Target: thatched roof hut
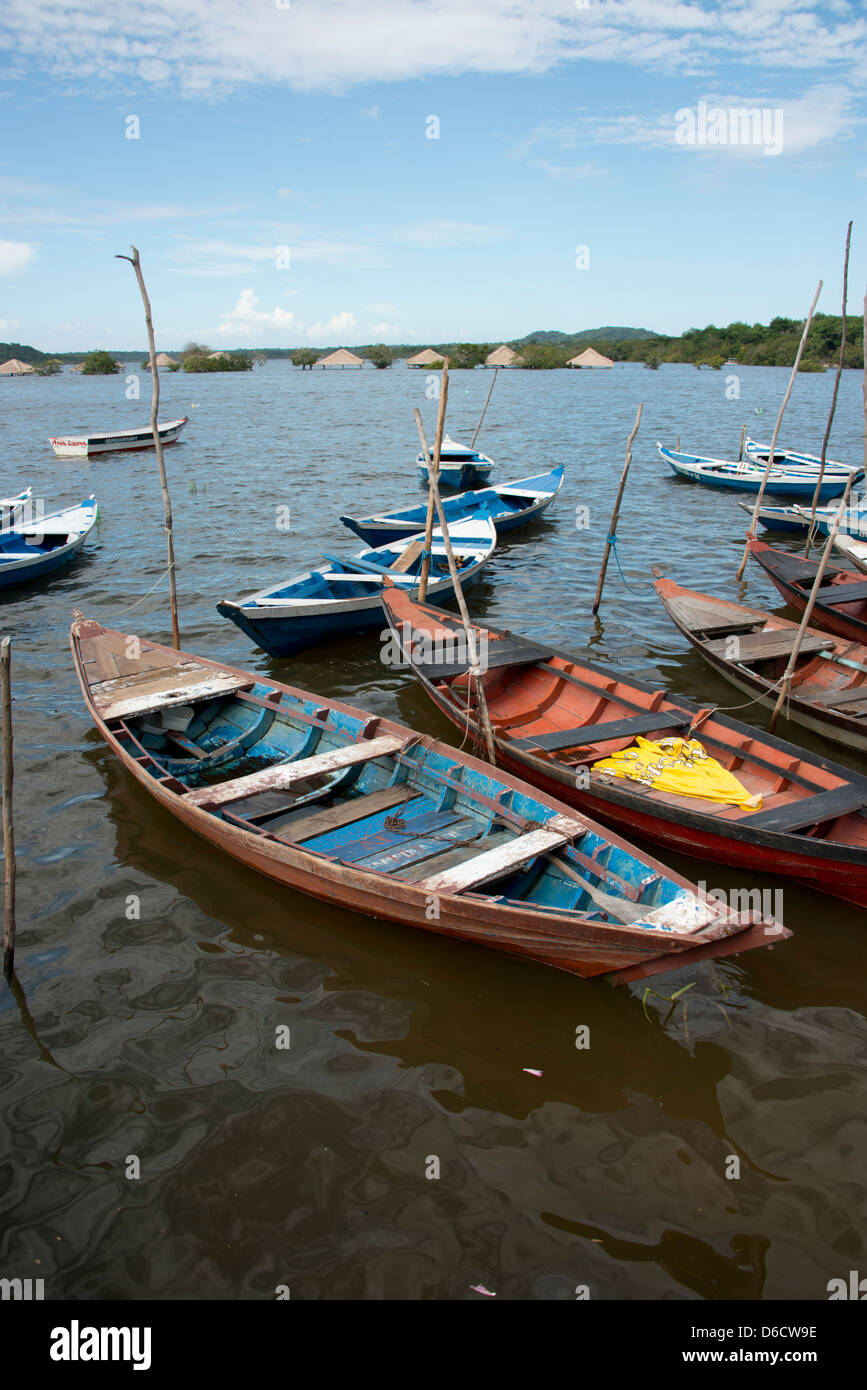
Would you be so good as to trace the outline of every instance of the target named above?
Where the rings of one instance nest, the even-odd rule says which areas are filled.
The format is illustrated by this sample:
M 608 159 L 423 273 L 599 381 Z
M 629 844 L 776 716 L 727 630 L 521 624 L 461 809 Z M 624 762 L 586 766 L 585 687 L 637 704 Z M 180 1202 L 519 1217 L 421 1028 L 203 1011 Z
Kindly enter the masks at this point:
M 345 348 L 341 348 L 318 360 L 315 366 L 324 367 L 363 367 L 363 360 Z
M 571 368 L 609 368 L 614 366 L 613 360 L 601 354 L 591 347 L 588 348 L 568 361 L 566 365 Z
M 485 361 L 485 366 L 491 368 L 501 367 L 507 368 L 520 366 L 522 360 L 512 348 L 504 344 L 490 352 Z
M 11 376 L 19 376 L 28 374 L 32 374 L 35 370 L 33 366 L 16 359 L 11 359 L 0 366 L 0 375 Z
M 419 368 L 450 361 L 447 355 L 437 352 L 430 348 L 426 348 L 407 359 L 406 366 L 414 368 Z
M 172 358 L 169 354 L 162 352 L 156 355 L 155 360 L 157 367 L 164 367 L 177 365 L 176 360 Z

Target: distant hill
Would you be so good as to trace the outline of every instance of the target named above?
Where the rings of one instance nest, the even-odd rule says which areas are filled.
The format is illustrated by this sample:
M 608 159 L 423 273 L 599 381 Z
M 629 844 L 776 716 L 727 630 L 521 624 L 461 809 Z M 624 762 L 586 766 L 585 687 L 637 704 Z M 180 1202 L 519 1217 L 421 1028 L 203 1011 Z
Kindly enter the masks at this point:
M 30 365 L 35 365 L 45 360 L 47 355 L 31 346 L 18 343 L 0 343 L 0 364 L 11 359 L 16 359 Z
M 581 330 L 571 333 L 554 330 L 543 330 L 531 332 L 521 339 L 511 340 L 514 347 L 530 343 L 548 344 L 577 343 L 593 341 L 601 341 L 612 342 L 656 338 L 662 336 L 654 331 L 640 328 L 626 327 L 609 327 Z

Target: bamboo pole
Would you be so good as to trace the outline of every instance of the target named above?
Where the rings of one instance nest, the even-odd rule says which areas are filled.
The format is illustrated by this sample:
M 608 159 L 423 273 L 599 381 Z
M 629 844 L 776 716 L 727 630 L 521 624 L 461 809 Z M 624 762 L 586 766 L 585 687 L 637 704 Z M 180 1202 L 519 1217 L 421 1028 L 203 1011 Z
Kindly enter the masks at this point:
M 742 579 L 747 562 L 749 540 L 755 537 L 759 510 L 761 505 L 769 475 L 773 466 L 777 440 L 784 413 L 792 392 L 806 340 L 808 335 L 816 305 L 823 286 L 822 280 L 820 279 L 807 316 L 785 395 L 779 411 L 772 439 L 768 461 L 756 500 L 740 566 L 736 576 L 738 580 Z
M 488 759 L 493 765 L 496 761 L 495 744 L 486 697 L 484 691 L 475 640 L 458 570 L 453 551 L 447 522 L 443 511 L 439 493 L 438 475 L 431 476 L 431 487 L 448 560 L 451 577 L 465 632 L 469 661 L 469 672 L 476 689 L 478 709 L 486 742 Z
M 591 613 L 596 614 L 600 604 L 612 543 L 612 539 L 616 534 L 616 527 L 619 516 L 619 512 L 632 457 L 631 449 L 639 427 L 644 404 L 640 402 L 632 430 L 629 436 L 626 449 L 626 456 L 606 543 L 594 601 Z
M 470 446 L 471 448 L 475 447 L 476 440 L 481 429 L 482 423 L 484 419 L 494 386 L 500 368 L 498 365 L 495 369 L 489 390 L 481 416 Z
M 805 549 L 805 557 L 809 558 L 817 506 L 826 465 L 826 454 L 835 413 L 847 339 L 847 299 L 848 277 L 852 221 L 848 225 L 845 246 L 843 274 L 842 309 L 842 328 L 840 354 L 834 384 L 829 415 L 822 446 L 820 469 L 813 496 L 810 520 Z
M 0 711 L 2 715 L 2 812 L 5 867 L 3 959 L 3 972 L 8 981 L 14 972 L 14 955 L 16 924 L 16 870 L 13 813 L 13 747 L 11 693 L 11 641 L 7 635 L 0 643 Z
M 794 671 L 800 651 L 804 636 L 807 630 L 817 596 L 848 500 L 852 484 L 851 474 L 846 484 L 841 503 L 831 528 L 796 637 L 782 680 L 780 691 L 771 717 L 769 729 L 773 733 L 782 706 L 789 692 Z
M 746 423 L 742 427 L 739 447 L 738 462 L 743 462 L 743 455 L 746 432 Z
M 679 432 L 676 437 L 676 445 L 675 452 L 679 452 L 680 441 L 680 437 Z
M 172 631 L 172 642 L 175 649 L 180 651 L 180 637 L 178 617 L 172 511 L 161 440 L 158 433 L 159 373 L 155 359 L 155 344 L 150 302 L 141 269 L 138 249 L 132 246 L 132 257 L 119 255 L 115 258 L 128 260 L 132 265 L 136 275 L 144 307 L 149 347 L 150 366 L 152 381 L 152 397 L 150 421 L 156 450 L 163 502 L 168 561 Z
M 424 602 L 426 598 L 430 564 L 430 552 L 435 508 L 433 490 L 430 484 L 432 471 L 439 477 L 440 458 L 448 393 L 448 364 L 444 361 L 443 367 L 433 457 L 429 450 L 423 424 L 418 407 L 414 412 L 417 427 L 422 446 L 422 454 L 427 463 L 429 488 L 424 545 L 418 592 L 420 602 Z

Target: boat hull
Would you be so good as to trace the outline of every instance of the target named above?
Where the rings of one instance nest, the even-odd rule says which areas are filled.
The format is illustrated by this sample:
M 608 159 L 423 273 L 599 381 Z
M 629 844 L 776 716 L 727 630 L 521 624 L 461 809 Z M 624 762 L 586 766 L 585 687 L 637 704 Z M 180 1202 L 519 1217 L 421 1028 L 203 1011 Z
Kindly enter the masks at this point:
M 648 799 L 623 779 L 603 779 L 594 773 L 588 782 L 577 777 L 576 769 L 516 747 L 510 739 L 495 738 L 498 765 L 524 778 L 544 792 L 582 810 L 607 825 L 622 827 L 658 846 L 712 862 L 787 877 L 803 885 L 862 906 L 867 906 L 867 855 L 858 846 L 760 830 L 745 822 L 717 820 L 705 813 Z M 460 708 L 415 665 L 413 672 L 442 713 L 467 737 L 483 737 L 474 716 Z M 765 747 L 796 759 L 805 759 L 805 751 L 765 733 L 762 737 Z M 399 642 L 401 622 L 412 624 L 400 598 L 393 612 L 388 598 L 384 607 Z M 724 716 L 715 715 L 716 722 L 727 729 L 752 735 L 756 732 Z M 669 706 L 699 716 L 699 708 L 681 697 L 669 697 Z M 857 777 L 824 759 L 816 758 L 812 762 L 820 769 Z M 585 669 L 621 680 L 614 672 L 587 663 Z M 633 690 L 652 695 L 657 693 L 653 687 L 635 680 Z M 809 853 L 800 848 L 803 843 L 809 845 Z M 863 798 L 867 805 L 867 781 Z
M 98 507 L 91 498 L 81 510 L 86 510 L 86 519 L 78 534 L 48 551 L 34 551 L 34 555 L 14 559 L 5 557 L 0 548 L 0 590 L 19 586 L 43 579 L 68 566 L 80 553 L 98 519 Z M 80 509 L 69 509 L 77 514 Z M 46 522 L 50 524 L 51 518 L 46 518 Z
M 233 824 L 181 795 L 173 778 L 151 775 L 102 716 L 94 700 L 78 643 L 105 632 L 98 624 L 81 621 L 73 625 L 71 643 L 78 678 L 91 719 L 123 767 L 160 806 L 215 849 L 282 885 L 341 908 L 349 908 L 374 918 L 489 947 L 586 978 L 604 974 L 621 981 L 635 979 L 779 941 L 791 934 L 765 917 L 740 917 L 731 934 L 714 940 L 685 936 L 661 929 L 642 929 L 577 919 L 530 904 L 504 903 L 478 893 L 464 899 L 456 892 L 438 892 L 434 914 L 426 886 L 366 870 L 266 834 L 252 834 L 240 824 Z M 491 767 L 434 740 L 427 740 L 422 758 L 443 754 L 467 770 L 465 775 L 489 783 Z M 391 720 L 377 720 L 377 734 L 397 735 L 403 747 L 412 742 L 413 731 Z M 690 884 L 643 854 L 640 863 L 690 892 Z M 522 781 L 502 772 L 496 776 L 497 786 L 526 796 L 530 791 Z M 250 674 L 195 658 L 203 668 L 250 683 Z M 306 697 L 306 693 L 269 680 L 270 698 Z M 533 806 L 563 816 L 559 802 L 533 794 Z M 365 713 L 331 700 L 328 710 L 356 719 Z M 606 838 L 633 858 L 635 852 L 616 836 Z M 192 660 L 151 644 L 148 652 Z M 157 759 L 147 756 L 156 773 L 161 772 Z M 585 819 L 582 826 L 567 816 L 570 824 L 593 829 Z
M 749 551 L 753 558 L 760 564 L 784 599 L 796 610 L 804 612 L 809 594 L 809 588 L 806 594 L 793 582 L 792 578 L 773 566 L 774 550 L 763 542 L 749 541 Z M 812 621 L 830 633 L 858 642 L 867 642 L 867 621 L 852 614 L 848 615 L 817 598 L 814 608 Z M 826 582 L 830 582 L 834 572 L 829 568 L 826 572 Z
M 155 447 L 152 432 L 149 428 L 135 433 L 123 432 L 115 434 L 54 436 L 49 441 L 55 454 L 60 457 L 88 457 L 99 453 L 129 451 Z M 159 430 L 161 444 L 166 445 L 176 442 L 189 419 L 185 419 Z

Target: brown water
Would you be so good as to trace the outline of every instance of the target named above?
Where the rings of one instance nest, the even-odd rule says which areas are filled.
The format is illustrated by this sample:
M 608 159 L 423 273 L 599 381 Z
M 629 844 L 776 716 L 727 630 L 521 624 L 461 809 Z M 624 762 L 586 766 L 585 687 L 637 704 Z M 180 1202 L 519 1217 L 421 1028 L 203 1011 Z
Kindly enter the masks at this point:
M 209 849 L 136 791 L 89 725 L 71 667 L 67 633 L 74 606 L 109 625 L 167 641 L 165 585 L 128 613 L 165 569 L 160 496 L 152 453 L 55 461 L 46 436 L 61 430 L 131 427 L 147 419 L 147 404 L 126 401 L 123 377 L 0 382 L 5 494 L 28 484 L 52 507 L 96 492 L 103 510 L 99 539 L 69 571 L 43 586 L 0 595 L 2 630 L 13 635 L 19 883 L 18 988 L 0 993 L 0 1094 L 3 1103 L 0 1276 L 44 1277 L 47 1298 L 272 1298 L 281 1284 L 296 1298 L 474 1298 L 477 1283 L 505 1298 L 567 1299 L 584 1283 L 595 1298 L 825 1299 L 827 1280 L 867 1266 L 864 1249 L 865 1051 L 864 913 L 818 894 L 680 858 L 675 866 L 712 887 L 784 888 L 782 917 L 797 935 L 779 947 L 649 982 L 616 991 L 483 950 L 337 911 L 275 887 Z M 782 369 L 741 369 L 741 400 L 727 400 L 725 375 L 681 367 L 588 373 L 501 373 L 480 444 L 497 459 L 502 482 L 563 462 L 568 476 L 555 513 L 505 544 L 470 597 L 474 614 L 728 707 L 746 702 L 690 652 L 647 587 L 652 564 L 686 585 L 774 608 L 780 599 L 755 564 L 735 583 L 745 518 L 732 497 L 675 481 L 655 455 L 655 439 L 721 455 L 736 451 L 742 423 L 767 439 L 787 375 Z M 419 371 L 301 373 L 275 361 L 247 376 L 163 377 L 162 419 L 193 415 L 182 442 L 166 453 L 173 491 L 184 648 L 353 702 L 454 741 L 453 732 L 404 673 L 383 666 L 375 634 L 316 649 L 289 663 L 267 659 L 215 613 L 216 602 L 296 573 L 321 552 L 360 548 L 336 517 L 418 498 L 412 406 L 420 405 L 432 433 L 434 407 Z M 612 565 L 599 623 L 588 614 L 626 438 L 640 398 L 646 407 L 619 533 L 629 591 Z M 807 449 L 820 446 L 832 378 L 799 378 L 784 438 Z M 491 377 L 458 371 L 451 376 L 449 432 L 471 435 Z M 862 450 L 860 379 L 845 373 L 832 454 L 854 462 Z M 817 750 L 822 740 L 791 727 L 782 734 Z M 288 534 L 274 523 L 283 504 L 292 510 Z M 590 528 L 575 528 L 577 506 L 590 507 Z M 589 1050 L 574 1046 L 580 1025 L 589 1027 Z M 129 1155 L 139 1156 L 141 1177 L 126 1177 Z M 289 1050 L 274 1045 L 280 1027 L 290 1028 Z

